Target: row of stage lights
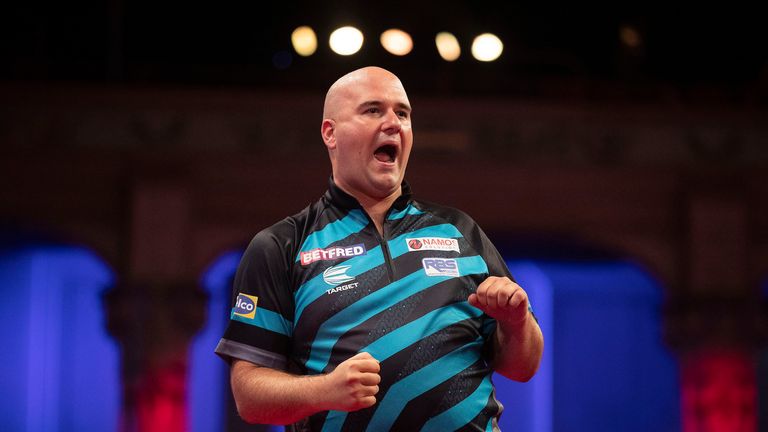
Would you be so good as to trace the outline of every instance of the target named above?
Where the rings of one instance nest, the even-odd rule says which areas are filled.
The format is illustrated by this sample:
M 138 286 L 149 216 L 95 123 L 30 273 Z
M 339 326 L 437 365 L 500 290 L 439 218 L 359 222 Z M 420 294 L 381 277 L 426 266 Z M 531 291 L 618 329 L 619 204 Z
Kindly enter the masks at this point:
M 361 48 L 364 42 L 363 33 L 357 28 L 350 26 L 345 26 L 332 31 L 328 41 L 330 48 L 339 55 L 348 56 L 357 53 Z M 485 33 L 475 37 L 471 46 L 472 56 L 479 61 L 488 62 L 496 60 L 501 54 L 503 50 L 503 43 L 497 36 L 490 33 Z M 399 29 L 390 29 L 383 32 L 380 37 L 380 42 L 384 49 L 395 56 L 404 56 L 410 53 L 413 48 L 413 40 L 407 32 Z M 297 54 L 305 57 L 310 56 L 316 52 L 318 45 L 318 39 L 313 29 L 308 26 L 300 26 L 293 31 L 291 37 L 293 48 Z M 449 62 L 457 60 L 461 54 L 461 48 L 457 38 L 449 32 L 439 32 L 435 38 L 435 44 L 440 57 Z

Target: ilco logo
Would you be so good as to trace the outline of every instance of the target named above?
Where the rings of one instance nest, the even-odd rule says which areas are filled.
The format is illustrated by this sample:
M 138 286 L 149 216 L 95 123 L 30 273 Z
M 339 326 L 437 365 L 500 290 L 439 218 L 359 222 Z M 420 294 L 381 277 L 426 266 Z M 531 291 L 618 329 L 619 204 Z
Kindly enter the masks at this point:
M 406 241 L 409 251 L 428 250 L 451 251 L 460 252 L 458 240 L 451 238 L 426 237 L 424 238 L 407 238 Z
M 235 315 L 247 318 L 253 319 L 255 316 L 258 297 L 245 294 L 239 293 L 236 301 L 235 306 L 233 311 Z
M 457 259 L 435 258 L 424 258 L 422 261 L 423 267 L 427 276 L 447 276 L 458 277 L 459 275 Z

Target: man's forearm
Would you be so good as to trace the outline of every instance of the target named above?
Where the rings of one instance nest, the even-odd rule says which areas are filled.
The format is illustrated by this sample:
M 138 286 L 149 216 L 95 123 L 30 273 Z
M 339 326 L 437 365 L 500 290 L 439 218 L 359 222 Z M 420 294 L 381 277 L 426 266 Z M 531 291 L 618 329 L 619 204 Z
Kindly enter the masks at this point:
M 307 376 L 297 376 L 280 371 L 257 366 L 243 361 L 236 361 L 232 368 L 231 384 L 238 411 L 243 420 L 250 423 L 271 424 L 290 424 L 323 410 L 327 409 L 319 395 L 323 395 L 322 388 L 325 375 Z
M 377 402 L 375 396 L 378 391 L 380 365 L 370 354 L 362 352 L 342 362 L 331 373 L 311 376 L 298 376 L 267 368 L 257 366 L 244 360 L 235 360 L 231 370 L 231 385 L 239 414 L 246 422 L 268 424 L 290 424 L 321 411 L 331 410 L 354 411 L 372 406 Z
M 543 335 L 532 314 L 528 313 L 523 322 L 516 325 L 511 325 L 498 321 L 494 339 L 494 347 L 493 369 L 498 373 L 510 379 L 523 382 L 530 380 L 538 369 L 541 360 L 543 349 Z

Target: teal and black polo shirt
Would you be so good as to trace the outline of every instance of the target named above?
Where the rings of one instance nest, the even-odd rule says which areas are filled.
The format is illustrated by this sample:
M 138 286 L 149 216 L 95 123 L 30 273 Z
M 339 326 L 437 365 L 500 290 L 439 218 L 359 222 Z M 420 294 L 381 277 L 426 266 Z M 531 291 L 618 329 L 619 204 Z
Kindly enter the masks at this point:
M 496 321 L 468 303 L 467 298 L 488 275 L 512 277 L 499 253 L 476 223 L 462 211 L 413 199 L 408 183 L 402 184 L 402 194 L 388 211 L 381 236 L 359 203 L 330 181 L 330 188 L 319 201 L 257 234 L 247 248 L 235 275 L 230 322 L 215 351 L 227 360 L 235 358 L 300 375 L 326 373 L 359 352 L 368 352 L 380 362 L 382 379 L 375 406 L 351 413 L 332 411 L 319 413 L 287 428 L 296 431 L 493 431 L 503 406 L 495 399 L 488 356 Z

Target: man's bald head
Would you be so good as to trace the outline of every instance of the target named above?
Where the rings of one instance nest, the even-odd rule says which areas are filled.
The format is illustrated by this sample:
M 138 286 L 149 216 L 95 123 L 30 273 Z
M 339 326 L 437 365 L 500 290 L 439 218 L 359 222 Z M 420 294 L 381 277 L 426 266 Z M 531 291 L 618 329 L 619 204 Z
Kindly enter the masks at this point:
M 413 142 L 410 102 L 401 82 L 393 73 L 378 67 L 365 67 L 344 75 L 331 86 L 327 93 L 324 106 L 324 118 L 321 124 L 321 135 L 329 153 L 335 183 L 342 189 L 359 200 L 381 200 L 399 195 Z
M 346 105 L 343 103 L 349 99 L 355 86 L 356 85 L 369 80 L 390 80 L 397 83 L 402 88 L 402 84 L 397 76 L 381 67 L 370 66 L 355 70 L 343 76 L 331 85 L 326 95 L 324 106 L 323 117 L 325 119 L 335 118 L 340 110 Z

